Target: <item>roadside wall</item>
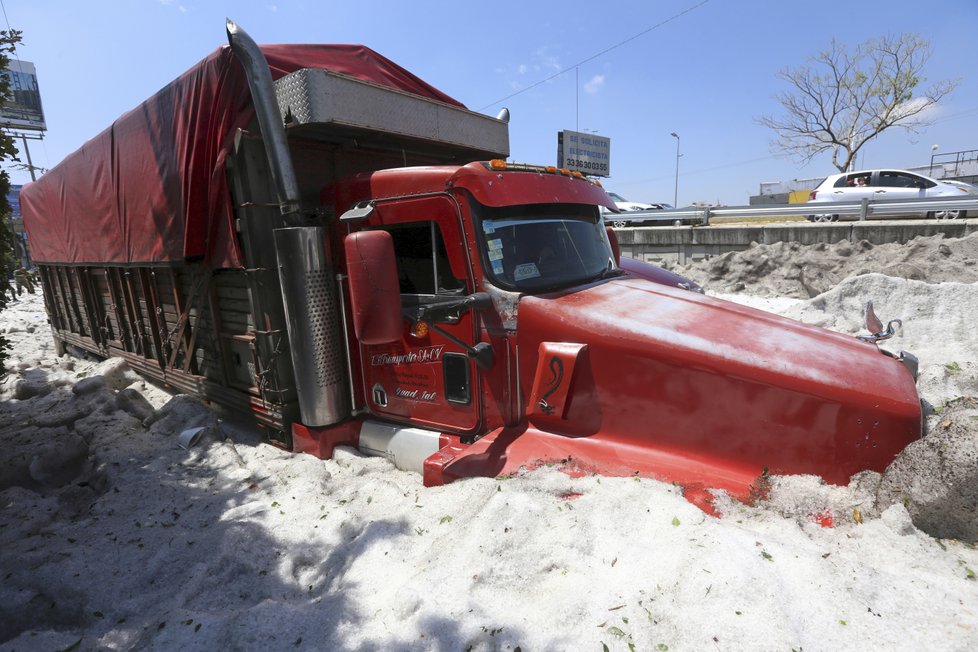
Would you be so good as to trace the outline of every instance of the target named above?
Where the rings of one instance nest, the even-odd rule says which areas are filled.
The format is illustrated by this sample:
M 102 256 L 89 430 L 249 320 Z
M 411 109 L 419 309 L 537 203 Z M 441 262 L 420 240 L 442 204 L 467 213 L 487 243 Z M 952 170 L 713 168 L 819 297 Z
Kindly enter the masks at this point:
M 963 237 L 978 230 L 978 218 L 952 221 L 921 220 L 907 221 L 882 221 L 839 223 L 792 223 L 749 226 L 710 226 L 644 227 L 616 229 L 622 255 L 653 263 L 665 261 L 683 264 L 732 251 L 746 250 L 754 243 L 767 244 L 794 241 L 802 244 L 833 243 L 845 240 L 852 242 L 866 240 L 874 244 L 907 242 L 918 236 L 929 236 L 942 233 L 951 238 Z

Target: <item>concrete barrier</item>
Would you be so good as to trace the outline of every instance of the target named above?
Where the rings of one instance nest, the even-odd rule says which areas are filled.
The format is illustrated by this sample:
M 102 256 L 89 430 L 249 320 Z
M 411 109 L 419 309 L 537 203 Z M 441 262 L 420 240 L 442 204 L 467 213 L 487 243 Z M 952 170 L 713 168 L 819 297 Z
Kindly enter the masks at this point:
M 905 243 L 919 236 L 930 236 L 942 233 L 947 237 L 962 237 L 978 231 L 978 218 L 948 221 L 928 220 L 887 220 L 833 223 L 806 223 L 797 222 L 751 226 L 705 226 L 643 227 L 616 229 L 623 255 L 649 262 L 669 261 L 681 264 L 734 251 L 745 250 L 753 244 L 771 244 L 779 242 L 796 242 L 806 245 L 822 242 L 833 243 L 845 240 L 856 242 L 865 240 L 877 245 L 892 242 Z

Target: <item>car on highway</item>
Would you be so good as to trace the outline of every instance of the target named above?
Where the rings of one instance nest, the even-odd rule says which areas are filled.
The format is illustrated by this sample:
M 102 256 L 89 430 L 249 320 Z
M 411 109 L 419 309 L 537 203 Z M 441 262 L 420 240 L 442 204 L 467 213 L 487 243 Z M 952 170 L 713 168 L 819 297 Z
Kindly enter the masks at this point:
M 606 222 L 611 224 L 616 228 L 620 228 L 653 225 L 663 225 L 673 223 L 667 218 L 640 219 L 640 216 L 630 214 L 669 209 L 674 208 L 668 203 L 648 203 L 632 202 L 613 192 L 607 192 L 608 196 L 614 201 L 620 212 L 616 214 L 602 207 L 601 210 Z
M 972 195 L 978 195 L 978 187 L 958 181 L 941 181 L 903 170 L 879 169 L 835 174 L 826 178 L 809 196 L 809 204 L 829 204 L 841 202 L 858 202 L 865 198 L 871 200 L 900 200 Z M 927 212 L 926 217 L 942 219 L 953 219 L 966 217 L 966 211 L 958 208 Z M 844 216 L 828 212 L 807 215 L 810 221 L 823 222 L 836 221 L 840 219 L 857 219 L 856 215 Z M 898 217 L 914 217 L 914 214 L 903 214 Z M 824 211 L 831 211 L 830 207 L 826 206 Z
M 609 211 L 604 213 L 605 222 L 617 228 L 644 226 L 661 226 L 678 224 L 684 221 L 668 215 L 656 213 L 673 207 L 667 204 L 652 204 L 651 208 L 638 211 L 624 211 L 615 215 Z
M 607 192 L 608 196 L 613 200 L 619 210 L 624 212 L 648 210 L 652 209 L 661 208 L 661 206 L 647 203 L 635 202 L 630 201 L 618 194 L 613 192 Z

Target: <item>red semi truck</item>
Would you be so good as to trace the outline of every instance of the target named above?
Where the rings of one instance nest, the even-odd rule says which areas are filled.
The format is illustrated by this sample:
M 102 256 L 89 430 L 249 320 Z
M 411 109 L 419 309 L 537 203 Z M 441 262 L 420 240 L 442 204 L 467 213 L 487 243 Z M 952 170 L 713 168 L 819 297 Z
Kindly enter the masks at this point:
M 614 232 L 605 228 L 599 208 L 616 208 L 597 183 L 565 170 L 508 163 L 507 120 L 476 114 L 385 58 L 360 46 L 258 46 L 229 20 L 229 42 L 89 142 L 21 194 L 24 218 L 56 342 L 106 356 L 123 356 L 138 372 L 252 417 L 282 446 L 328 458 L 336 445 L 350 445 L 421 473 L 427 486 L 463 477 L 506 474 L 534 464 L 556 462 L 579 471 L 655 477 L 682 485 L 692 498 L 714 487 L 745 499 L 763 473 L 816 474 L 836 484 L 865 469 L 881 470 L 922 431 L 913 356 L 883 352 L 876 343 L 810 326 L 689 291 L 690 284 L 650 265 L 620 259 Z

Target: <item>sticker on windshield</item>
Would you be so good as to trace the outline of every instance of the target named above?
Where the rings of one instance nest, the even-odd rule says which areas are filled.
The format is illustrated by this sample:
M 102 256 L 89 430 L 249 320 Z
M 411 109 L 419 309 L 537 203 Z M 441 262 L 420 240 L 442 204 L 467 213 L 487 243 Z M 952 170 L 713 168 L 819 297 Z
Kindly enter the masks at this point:
M 524 263 L 516 266 L 514 270 L 514 281 L 521 281 L 527 279 L 539 277 L 540 273 L 535 263 L 530 262 L 528 263 Z
M 503 274 L 504 270 L 503 264 L 501 260 L 493 260 L 492 263 L 492 269 L 495 274 L 499 275 Z
M 487 241 L 488 254 L 490 261 L 497 261 L 503 259 L 502 243 L 502 239 L 492 239 Z
M 487 220 L 483 222 L 483 230 L 486 235 L 495 233 L 495 228 L 493 222 Z

